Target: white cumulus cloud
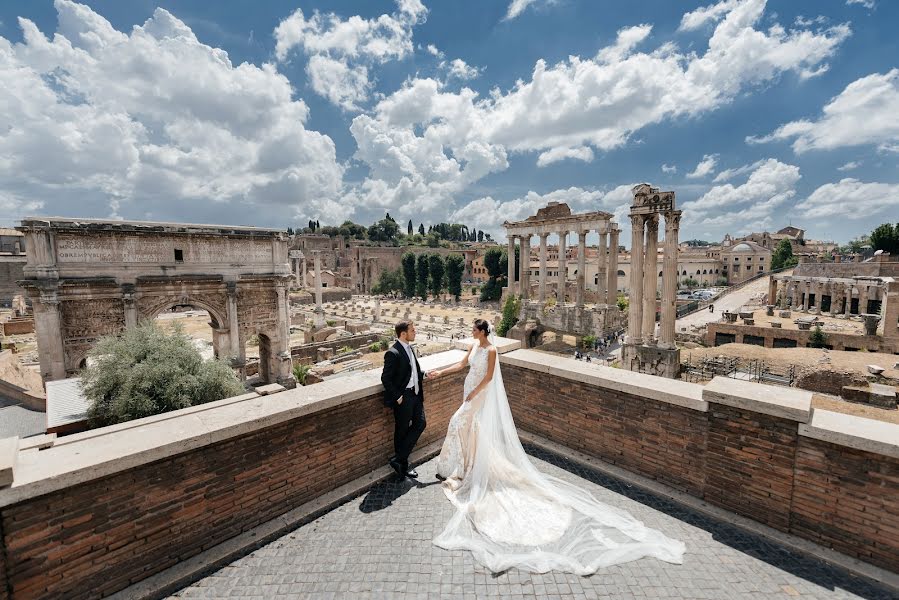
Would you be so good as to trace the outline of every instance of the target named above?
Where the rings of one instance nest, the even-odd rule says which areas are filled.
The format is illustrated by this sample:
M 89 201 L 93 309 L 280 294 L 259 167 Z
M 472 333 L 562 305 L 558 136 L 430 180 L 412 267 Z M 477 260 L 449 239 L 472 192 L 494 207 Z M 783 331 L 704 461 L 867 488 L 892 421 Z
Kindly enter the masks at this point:
M 699 162 L 694 170 L 686 175 L 687 178 L 693 179 L 706 177 L 712 173 L 717 163 L 717 154 L 711 155 L 704 155 L 701 161 Z
M 368 78 L 370 66 L 403 59 L 413 53 L 412 30 L 414 26 L 424 21 L 428 11 L 419 0 L 397 0 L 397 11 L 391 15 L 384 14 L 372 19 L 354 16 L 344 19 L 333 13 L 324 14 L 316 10 L 309 19 L 299 7 L 275 28 L 276 54 L 279 61 L 285 61 L 293 49 L 299 47 L 309 56 L 307 70 L 314 92 L 347 110 L 357 110 L 361 102 L 367 100 L 371 84 Z M 435 47 L 429 46 L 428 51 L 440 52 Z
M 28 198 L 28 204 L 58 213 L 96 214 L 105 205 L 106 215 L 129 214 L 131 218 L 175 215 L 207 221 L 224 214 L 251 221 L 250 213 L 265 209 L 338 217 L 348 210 L 330 205 L 327 199 L 339 198 L 343 174 L 331 138 L 304 127 L 310 112 L 304 102 L 293 98 L 290 82 L 271 65 L 232 64 L 226 51 L 201 43 L 187 25 L 162 8 L 143 24 L 124 34 L 88 7 L 68 0 L 55 0 L 59 26 L 51 40 L 30 20 L 19 18 L 24 41 L 14 44 L 0 36 L 0 171 L 0 198 Z
M 554 148 L 544 152 L 539 155 L 537 162 L 538 167 L 544 167 L 556 162 L 568 159 L 573 159 L 590 163 L 594 157 L 593 151 L 590 147 L 584 146 L 573 148 Z
M 876 4 L 874 0 L 846 0 L 846 5 L 859 5 L 865 8 L 870 9 L 874 9 Z
M 664 173 L 669 174 L 673 174 L 677 173 L 677 167 L 673 165 L 662 164 L 661 169 Z
M 739 232 L 760 231 L 773 225 L 772 215 L 774 210 L 796 195 L 795 186 L 801 177 L 798 167 L 783 163 L 775 159 L 767 159 L 759 164 L 742 185 L 735 185 L 728 183 L 714 187 L 696 200 L 682 204 L 685 224 L 712 227 L 729 227 L 738 226 Z
M 881 150 L 890 151 L 899 142 L 899 69 L 893 69 L 884 74 L 874 74 L 863 77 L 851 83 L 823 108 L 823 114 L 817 121 L 805 120 L 793 121 L 782 126 L 767 136 L 746 138 L 748 143 L 765 143 L 773 141 L 793 139 L 792 149 L 798 154 L 811 150 L 824 150 L 861 145 L 877 145 Z
M 891 210 L 894 215 L 899 195 L 899 184 L 877 183 L 866 183 L 853 178 L 846 178 L 834 183 L 828 183 L 817 188 L 803 201 L 796 205 L 796 209 L 809 218 L 829 217 L 833 216 L 850 219 L 860 219 Z

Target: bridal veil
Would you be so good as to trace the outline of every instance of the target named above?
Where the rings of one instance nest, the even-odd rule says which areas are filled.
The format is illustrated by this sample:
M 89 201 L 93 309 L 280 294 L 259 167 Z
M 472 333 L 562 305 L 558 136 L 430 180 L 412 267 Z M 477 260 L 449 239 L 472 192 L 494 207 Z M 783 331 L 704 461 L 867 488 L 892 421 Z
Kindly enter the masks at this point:
M 487 396 L 478 416 L 477 449 L 472 467 L 457 490 L 443 489 L 457 510 L 443 531 L 433 540 L 436 545 L 448 550 L 463 549 L 471 551 L 475 560 L 495 573 L 511 568 L 540 573 L 552 570 L 588 575 L 601 568 L 645 557 L 653 557 L 672 563 L 682 563 L 684 544 L 644 525 L 626 512 L 597 500 L 589 492 L 555 477 L 540 472 L 530 461 L 519 440 L 508 402 L 497 357 L 493 378 L 487 389 Z

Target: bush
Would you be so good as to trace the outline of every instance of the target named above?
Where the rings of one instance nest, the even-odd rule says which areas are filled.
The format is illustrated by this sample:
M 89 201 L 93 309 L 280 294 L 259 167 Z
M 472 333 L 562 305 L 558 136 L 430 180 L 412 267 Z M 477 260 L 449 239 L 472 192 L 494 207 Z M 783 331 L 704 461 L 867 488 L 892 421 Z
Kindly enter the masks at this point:
M 809 347 L 816 348 L 823 348 L 826 344 L 827 340 L 827 336 L 818 324 L 812 332 L 809 339 Z
M 625 312 L 628 310 L 629 305 L 629 301 L 627 297 L 620 293 L 617 298 L 617 305 L 620 311 Z
M 503 308 L 502 319 L 497 329 L 497 334 L 502 337 L 519 321 L 518 316 L 521 305 L 520 300 L 514 295 L 510 294 L 507 298 Z
M 378 352 L 382 350 L 382 343 L 380 342 L 375 342 L 371 344 L 368 347 L 369 352 Z
M 197 405 L 242 394 L 244 387 L 228 363 L 222 360 L 204 361 L 192 340 L 178 325 L 170 336 L 150 322 L 126 330 L 119 336 L 109 336 L 101 338 L 89 355 L 93 363 L 81 372 L 81 387 L 89 403 L 88 416 L 90 427 L 100 427 Z
M 352 351 L 352 349 L 348 346 L 343 346 L 339 348 L 338 347 L 337 353 L 340 354 L 346 353 Z
M 587 334 L 589 335 L 582 336 L 581 341 L 582 347 L 589 349 L 592 349 L 596 341 L 596 336 Z
M 337 321 L 335 320 L 326 320 L 326 325 L 329 327 L 333 327 L 336 325 Z M 258 346 L 258 342 L 257 340 L 257 344 Z
M 292 370 L 294 377 L 299 384 L 305 386 L 307 376 L 312 369 L 312 365 L 306 364 L 298 364 L 294 365 Z

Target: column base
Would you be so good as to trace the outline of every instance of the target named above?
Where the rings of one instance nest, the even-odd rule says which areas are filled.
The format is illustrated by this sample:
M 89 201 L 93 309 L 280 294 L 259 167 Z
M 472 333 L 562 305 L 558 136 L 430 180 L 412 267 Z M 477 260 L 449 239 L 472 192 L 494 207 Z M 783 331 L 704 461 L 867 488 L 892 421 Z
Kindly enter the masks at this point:
M 680 348 L 669 349 L 652 346 L 639 345 L 626 343 L 622 350 L 622 367 L 631 371 L 674 379 L 678 377 L 680 370 Z

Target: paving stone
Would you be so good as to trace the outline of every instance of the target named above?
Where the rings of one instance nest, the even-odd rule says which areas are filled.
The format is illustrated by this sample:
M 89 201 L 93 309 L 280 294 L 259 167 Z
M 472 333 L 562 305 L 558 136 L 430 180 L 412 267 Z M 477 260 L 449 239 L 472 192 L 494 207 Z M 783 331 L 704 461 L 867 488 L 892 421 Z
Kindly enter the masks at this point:
M 673 565 L 648 558 L 604 569 L 589 577 L 560 573 L 533 574 L 513 569 L 496 575 L 474 562 L 469 552 L 448 552 L 430 543 L 454 513 L 435 478 L 436 460 L 419 465 L 420 481 L 387 481 L 374 485 L 369 491 L 175 593 L 171 598 L 264 598 L 271 600 L 299 598 L 509 598 L 700 598 L 736 600 L 771 598 L 795 598 L 884 600 L 894 597 L 888 589 L 715 519 L 693 511 L 536 448 L 526 447 L 540 470 L 588 489 L 600 500 L 628 511 L 644 523 L 686 543 L 684 565 Z

